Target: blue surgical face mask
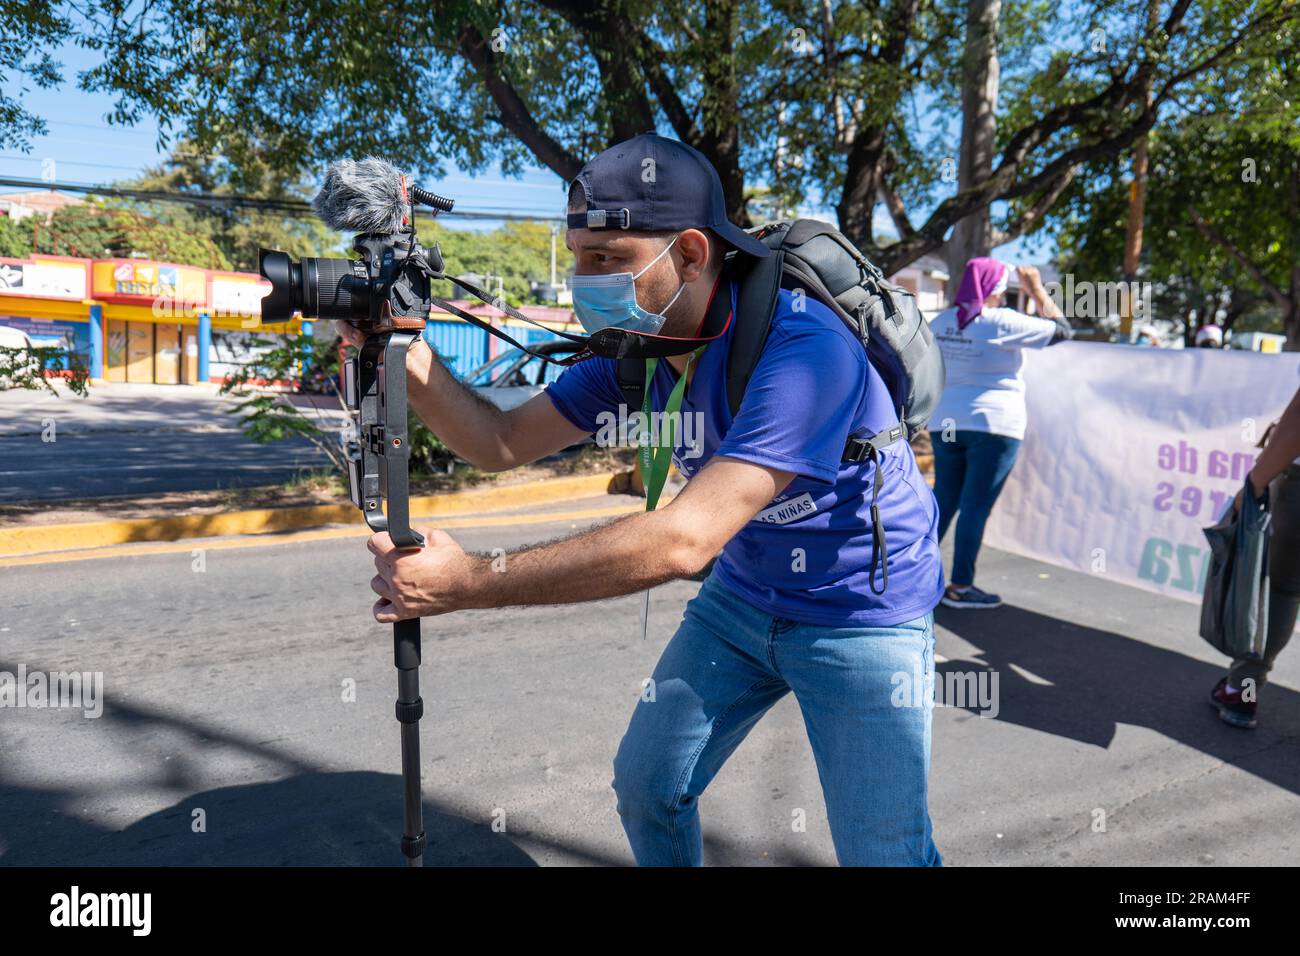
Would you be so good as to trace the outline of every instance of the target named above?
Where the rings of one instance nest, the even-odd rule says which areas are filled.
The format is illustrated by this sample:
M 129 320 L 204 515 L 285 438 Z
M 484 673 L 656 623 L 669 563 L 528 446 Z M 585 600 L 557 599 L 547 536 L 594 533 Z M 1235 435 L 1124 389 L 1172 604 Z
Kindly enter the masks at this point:
M 635 281 L 668 252 L 681 234 L 672 239 L 660 254 L 636 274 L 625 272 L 597 275 L 574 275 L 570 280 L 574 312 L 586 332 L 592 334 L 604 328 L 615 327 L 646 334 L 657 334 L 667 320 L 664 313 L 680 296 L 686 284 L 682 283 L 673 297 L 660 313 L 649 312 L 638 305 L 636 298 Z

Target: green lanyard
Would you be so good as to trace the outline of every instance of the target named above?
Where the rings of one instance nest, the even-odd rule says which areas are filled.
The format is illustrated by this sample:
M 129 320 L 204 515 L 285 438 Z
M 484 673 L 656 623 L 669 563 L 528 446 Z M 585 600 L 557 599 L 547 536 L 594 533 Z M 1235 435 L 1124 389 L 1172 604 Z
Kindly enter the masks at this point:
M 675 422 L 682 402 L 691 364 L 706 346 L 701 346 L 690 354 L 683 372 L 671 391 L 665 406 L 658 436 L 651 427 L 651 403 L 653 380 L 659 359 L 647 359 L 642 414 L 642 425 L 650 435 L 650 441 L 642 444 L 638 453 L 646 496 L 646 512 L 654 511 L 661 493 L 676 444 Z M 650 590 L 645 592 L 641 617 L 642 641 L 647 637 Z
M 657 505 L 677 442 L 676 423 L 682 402 L 691 364 L 706 346 L 701 346 L 689 355 L 685 368 L 670 393 L 661 417 L 661 427 L 657 436 L 651 426 L 651 404 L 653 379 L 659 359 L 655 358 L 646 359 L 645 388 L 642 411 L 642 425 L 650 434 L 650 442 L 642 442 L 639 453 L 643 482 L 646 492 L 646 511 L 653 511 Z

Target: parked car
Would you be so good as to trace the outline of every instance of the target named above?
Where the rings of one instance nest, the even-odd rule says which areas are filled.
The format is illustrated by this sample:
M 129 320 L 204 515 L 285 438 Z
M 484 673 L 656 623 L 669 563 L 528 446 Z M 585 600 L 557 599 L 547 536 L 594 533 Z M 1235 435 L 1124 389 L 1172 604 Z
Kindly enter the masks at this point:
M 503 409 L 514 408 L 540 392 L 563 371 L 563 367 L 548 362 L 514 347 L 472 371 L 464 380 L 480 395 Z M 567 341 L 551 341 L 529 346 L 536 351 L 553 358 L 567 357 L 579 350 L 578 344 Z

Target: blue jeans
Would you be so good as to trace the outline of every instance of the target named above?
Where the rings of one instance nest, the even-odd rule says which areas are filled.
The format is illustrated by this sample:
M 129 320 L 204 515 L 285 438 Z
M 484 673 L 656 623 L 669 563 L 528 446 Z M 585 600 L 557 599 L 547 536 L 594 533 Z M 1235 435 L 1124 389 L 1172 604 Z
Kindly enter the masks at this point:
M 939 510 L 938 536 L 941 542 L 955 514 L 961 513 L 956 526 L 951 584 L 960 586 L 973 585 L 976 563 L 987 519 L 1014 465 L 1021 443 L 1020 439 L 978 431 L 956 430 L 952 441 L 943 441 L 940 432 L 932 432 L 935 478 L 934 492 Z
M 934 673 L 933 614 L 890 627 L 805 625 L 757 611 L 710 576 L 687 606 L 680 627 L 663 652 L 615 756 L 613 786 L 621 819 L 638 865 L 702 865 L 702 839 L 697 802 L 709 783 L 765 712 L 791 689 L 800 705 L 823 790 L 833 844 L 841 865 L 942 865 L 934 842 L 927 803 Z

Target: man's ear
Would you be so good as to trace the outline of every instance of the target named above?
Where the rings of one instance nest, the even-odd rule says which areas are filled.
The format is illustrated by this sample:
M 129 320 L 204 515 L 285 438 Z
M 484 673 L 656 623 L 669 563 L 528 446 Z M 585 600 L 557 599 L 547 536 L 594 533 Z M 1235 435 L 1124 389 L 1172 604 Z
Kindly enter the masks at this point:
M 682 279 L 687 282 L 692 282 L 705 275 L 710 267 L 709 259 L 710 247 L 708 236 L 700 229 L 687 229 L 682 232 L 676 246 L 682 258 Z

